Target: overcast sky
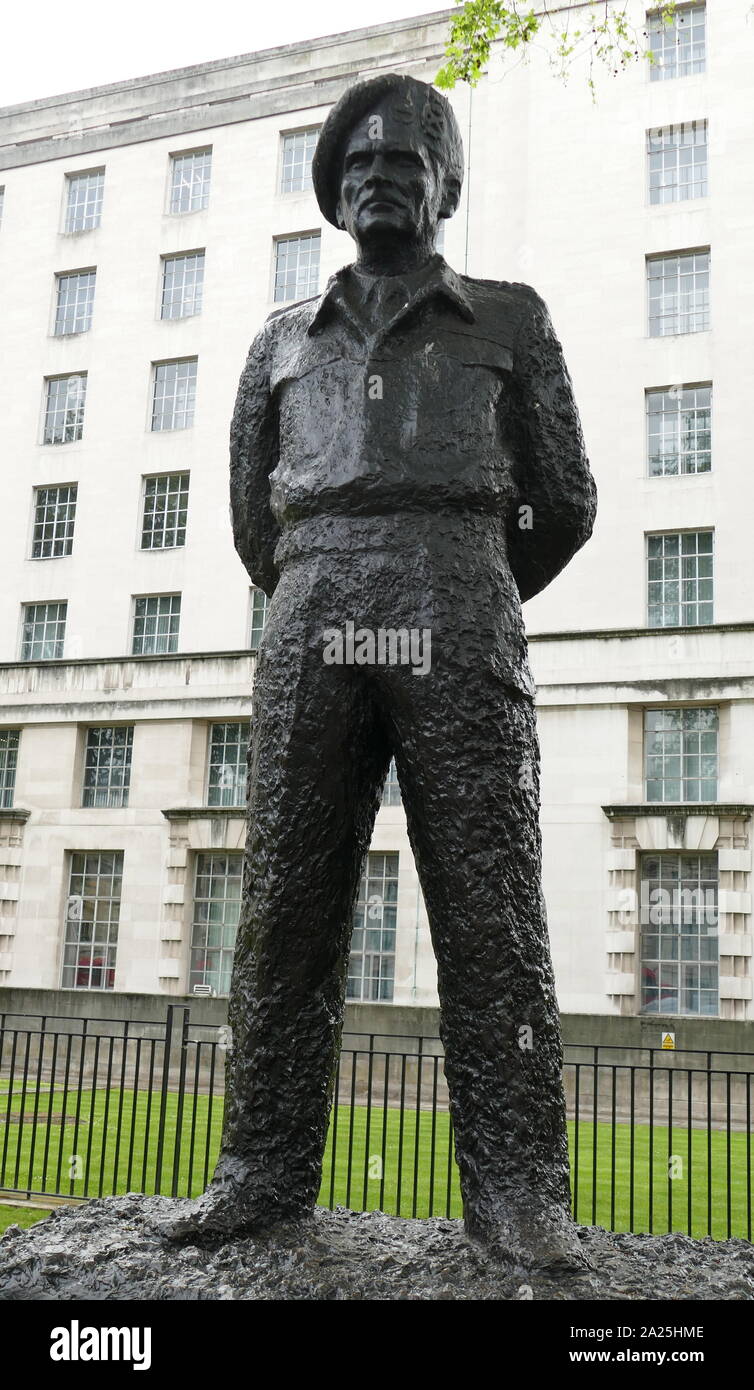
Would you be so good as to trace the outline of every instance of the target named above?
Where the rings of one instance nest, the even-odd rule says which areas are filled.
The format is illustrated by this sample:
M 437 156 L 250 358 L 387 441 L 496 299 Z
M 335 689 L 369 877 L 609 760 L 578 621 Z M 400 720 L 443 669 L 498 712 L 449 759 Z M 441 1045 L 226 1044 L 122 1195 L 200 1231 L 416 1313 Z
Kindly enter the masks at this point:
M 212 60 L 219 59 L 451 7 L 442 0 L 250 0 L 124 0 L 77 0 L 73 6 L 58 0 L 5 0 L 0 58 L 0 107 Z

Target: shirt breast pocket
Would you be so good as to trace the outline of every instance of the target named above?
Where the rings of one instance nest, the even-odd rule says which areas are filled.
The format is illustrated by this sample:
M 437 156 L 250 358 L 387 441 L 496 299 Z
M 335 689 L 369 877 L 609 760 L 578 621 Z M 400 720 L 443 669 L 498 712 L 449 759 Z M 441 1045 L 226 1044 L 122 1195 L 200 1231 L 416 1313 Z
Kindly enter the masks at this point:
M 460 364 L 470 367 L 486 367 L 500 375 L 503 380 L 509 379 L 513 369 L 513 354 L 510 346 L 501 341 L 484 338 L 470 333 L 450 332 L 445 331 L 437 346 Z

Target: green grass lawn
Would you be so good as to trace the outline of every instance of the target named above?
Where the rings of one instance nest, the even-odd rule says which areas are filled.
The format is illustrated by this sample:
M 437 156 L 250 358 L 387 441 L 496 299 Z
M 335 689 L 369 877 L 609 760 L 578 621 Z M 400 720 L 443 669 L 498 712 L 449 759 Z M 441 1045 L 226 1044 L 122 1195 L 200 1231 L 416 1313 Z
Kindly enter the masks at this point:
M 0 1098 L 0 1188 L 88 1197 L 137 1190 L 170 1194 L 195 1195 L 202 1191 L 217 1159 L 222 1121 L 222 1101 L 204 1096 L 186 1097 L 179 1126 L 177 1095 L 168 1095 L 164 1117 L 164 1155 L 158 1181 L 158 1141 L 161 1120 L 159 1092 L 70 1091 L 64 1106 L 63 1089 L 28 1088 L 22 1101 L 20 1087 L 14 1088 L 7 1124 L 8 1084 Z M 668 1181 L 668 1128 L 637 1125 L 616 1125 L 580 1121 L 577 1164 L 573 1123 L 569 1127 L 576 1219 L 618 1230 L 688 1231 L 696 1235 L 751 1237 L 752 1147 L 750 1136 L 673 1128 L 670 1146 L 678 1176 Z M 418 1126 L 415 1110 L 399 1110 L 339 1105 L 329 1134 L 319 1202 L 367 1210 L 380 1209 L 403 1216 L 462 1215 L 458 1176 L 451 1154 L 448 1114 L 420 1111 Z M 180 1147 L 176 1158 L 176 1135 L 180 1129 Z M 36 1136 L 31 1120 L 38 1114 Z
M 49 1213 L 37 1208 L 0 1205 L 0 1235 L 4 1234 L 8 1227 L 14 1224 L 26 1229 L 40 1220 L 45 1218 Z

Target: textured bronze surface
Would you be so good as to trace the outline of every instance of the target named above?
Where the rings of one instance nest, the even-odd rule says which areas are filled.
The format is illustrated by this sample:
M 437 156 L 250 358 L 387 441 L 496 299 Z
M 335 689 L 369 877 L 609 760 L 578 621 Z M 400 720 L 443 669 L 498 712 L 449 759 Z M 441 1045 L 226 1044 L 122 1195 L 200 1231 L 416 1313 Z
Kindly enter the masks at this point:
M 424 84 L 391 74 L 350 89 L 328 116 L 315 154 L 314 183 L 324 214 L 353 235 L 358 261 L 334 276 L 321 297 L 275 311 L 253 342 L 240 383 L 231 439 L 231 495 L 235 543 L 253 582 L 271 597 L 254 685 L 244 890 L 230 1001 L 232 1041 L 222 1152 L 211 1187 L 171 1228 L 172 1235 L 238 1231 L 311 1212 L 317 1195 L 338 1051 L 354 901 L 390 757 L 394 755 L 435 948 L 447 1073 L 467 1232 L 495 1249 L 545 1264 L 582 1259 L 569 1214 L 569 1182 L 559 1026 L 541 885 L 538 746 L 521 602 L 547 586 L 590 535 L 597 503 L 567 369 L 545 305 L 531 287 L 459 276 L 433 251 L 439 219 L 453 214 L 460 195 L 464 156 L 449 103 Z M 425 634 L 424 661 L 378 659 L 327 661 L 324 638 L 352 624 L 357 632 Z

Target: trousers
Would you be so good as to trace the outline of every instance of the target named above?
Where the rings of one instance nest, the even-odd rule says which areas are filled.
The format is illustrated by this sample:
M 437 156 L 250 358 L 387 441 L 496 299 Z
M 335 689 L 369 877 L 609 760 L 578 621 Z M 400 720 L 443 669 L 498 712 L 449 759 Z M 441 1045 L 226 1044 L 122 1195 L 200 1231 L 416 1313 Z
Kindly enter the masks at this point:
M 226 1109 L 220 1161 L 240 1166 L 271 1212 L 295 1217 L 317 1202 L 344 1012 L 345 984 L 355 899 L 390 759 L 394 756 L 437 962 L 442 1041 L 465 1216 L 482 1221 L 501 1203 L 570 1206 L 560 1031 L 541 883 L 538 746 L 534 702 L 519 674 L 526 659 L 520 612 L 511 610 L 510 575 L 480 521 L 477 537 L 441 529 L 436 546 L 422 540 L 400 552 L 374 539 L 368 548 L 294 554 L 286 563 L 269 608 L 255 676 L 249 756 L 249 806 L 242 900 L 229 1007 L 232 1043 L 226 1076 Z M 326 637 L 350 622 L 360 631 L 405 630 L 431 634 L 431 660 L 415 663 L 325 661 Z

